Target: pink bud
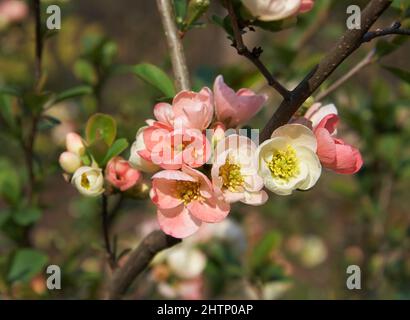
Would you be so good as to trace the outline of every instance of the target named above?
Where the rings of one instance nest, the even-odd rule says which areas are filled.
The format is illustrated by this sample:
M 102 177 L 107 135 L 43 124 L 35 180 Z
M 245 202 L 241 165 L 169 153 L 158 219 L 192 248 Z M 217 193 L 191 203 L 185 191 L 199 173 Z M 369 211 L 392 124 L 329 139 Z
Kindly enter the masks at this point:
M 82 164 L 80 157 L 76 154 L 71 152 L 64 152 L 59 156 L 59 161 L 60 165 L 65 172 L 70 173 L 70 174 L 75 172 Z
M 217 120 L 225 124 L 227 128 L 232 128 L 245 123 L 255 116 L 259 111 L 268 98 L 264 95 L 258 95 L 248 89 L 241 89 L 236 92 L 224 83 L 223 77 L 221 75 L 216 78 L 214 85 L 214 97 L 216 114 Z
M 125 191 L 129 189 L 135 185 L 141 178 L 141 174 L 138 170 L 134 169 L 130 166 L 129 162 L 120 157 L 116 157 L 111 159 L 107 165 L 105 173 L 106 173 L 106 177 L 107 181 L 111 183 L 115 187 L 121 190 L 121 191 Z
M 26 3 L 22 1 L 12 0 L 5 0 L 7 1 L 2 1 L 0 4 L 0 20 L 4 20 L 7 22 L 18 22 L 24 19 L 28 14 L 28 8 Z
M 66 147 L 68 151 L 76 154 L 80 156 L 84 155 L 85 151 L 85 147 L 82 139 L 81 136 L 76 133 L 72 132 L 71 132 L 67 134 L 66 139 Z
M 312 10 L 312 9 L 314 5 L 314 0 L 302 0 L 302 1 L 301 5 L 299 9 L 299 13 L 304 13 L 309 11 Z

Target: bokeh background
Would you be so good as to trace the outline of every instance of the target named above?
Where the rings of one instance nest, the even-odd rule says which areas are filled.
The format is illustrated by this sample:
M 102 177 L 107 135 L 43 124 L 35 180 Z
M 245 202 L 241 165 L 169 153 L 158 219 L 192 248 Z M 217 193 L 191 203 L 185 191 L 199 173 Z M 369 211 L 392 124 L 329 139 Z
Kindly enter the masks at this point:
M 149 269 L 138 278 L 127 297 L 140 299 L 161 298 L 323 299 L 410 299 L 410 143 L 410 124 L 409 45 L 391 37 L 366 44 L 347 60 L 323 86 L 328 86 L 352 68 L 372 49 L 378 60 L 322 101 L 337 104 L 343 121 L 338 133 L 361 150 L 366 165 L 355 176 L 346 176 L 324 171 L 318 184 L 310 192 L 297 192 L 288 197 L 272 196 L 263 207 L 234 206 L 228 221 L 220 226 L 212 226 L 172 252 L 161 255 Z M 41 124 L 34 150 L 36 185 L 34 192 L 36 207 L 27 204 L 24 192 L 28 181 L 24 158 L 16 131 L 24 133 L 31 115 L 20 108 L 17 99 L 0 91 L 0 107 L 6 111 L 6 104 L 20 120 L 13 131 L 2 112 L 0 127 L 0 299 L 85 299 L 104 298 L 110 274 L 105 258 L 101 228 L 100 199 L 82 197 L 62 176 L 57 157 L 63 151 L 65 134 L 70 131 L 83 132 L 87 118 L 95 112 L 109 113 L 118 121 L 119 135 L 133 142 L 137 131 L 152 114 L 153 105 L 162 98 L 161 93 L 132 74 L 116 74 L 113 67 L 121 64 L 132 65 L 144 62 L 155 64 L 173 76 L 161 23 L 154 1 L 119 0 L 43 1 L 43 6 L 57 2 L 62 8 L 62 28 L 47 39 L 44 52 L 45 88 L 51 92 L 60 92 L 79 85 L 93 86 L 93 93 L 62 102 L 49 109 Z M 261 58 L 289 89 L 295 86 L 345 31 L 346 5 L 357 4 L 363 8 L 367 1 L 339 1 L 317 0 L 314 11 L 301 16 L 296 27 L 275 33 L 259 29 L 244 36 L 249 46 L 260 46 L 265 50 Z M 212 22 L 212 15 L 225 16 L 224 9 L 213 0 L 211 7 L 201 19 L 203 25 L 188 32 L 183 40 L 194 89 L 211 86 L 216 75 L 223 74 L 227 83 L 234 88 L 248 87 L 270 95 L 269 103 L 248 126 L 261 128 L 281 101 L 249 62 L 236 54 L 222 28 Z M 34 20 L 30 14 L 18 23 L 2 24 L 0 31 L 0 87 L 31 88 L 34 77 Z M 156 228 L 154 206 L 147 200 L 116 198 L 109 205 L 115 215 L 111 222 L 111 234 L 116 236 L 119 252 L 134 247 L 148 231 Z M 51 291 L 46 288 L 44 267 L 50 264 L 60 265 L 62 272 L 62 289 Z M 346 267 L 353 264 L 361 266 L 362 290 L 346 289 Z M 384 27 L 399 18 L 400 11 L 391 8 L 374 26 Z M 386 67 L 402 69 L 399 77 L 390 71 Z

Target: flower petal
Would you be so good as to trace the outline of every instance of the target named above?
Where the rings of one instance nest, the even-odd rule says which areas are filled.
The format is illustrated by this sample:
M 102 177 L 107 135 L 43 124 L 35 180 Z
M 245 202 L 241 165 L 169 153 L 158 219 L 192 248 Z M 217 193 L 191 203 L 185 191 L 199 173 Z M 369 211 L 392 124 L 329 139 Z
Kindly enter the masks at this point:
M 177 207 L 172 209 L 157 209 L 157 216 L 159 224 L 164 233 L 176 238 L 185 238 L 195 233 L 199 228 L 201 224 L 201 221 L 191 215 L 188 210 L 183 204 Z

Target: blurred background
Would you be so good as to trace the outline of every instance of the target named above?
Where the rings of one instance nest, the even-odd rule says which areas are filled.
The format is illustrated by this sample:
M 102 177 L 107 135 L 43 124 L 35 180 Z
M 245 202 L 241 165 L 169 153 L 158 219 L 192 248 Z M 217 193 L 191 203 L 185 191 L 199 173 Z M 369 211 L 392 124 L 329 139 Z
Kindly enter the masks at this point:
M 325 171 L 316 187 L 308 192 L 297 192 L 287 198 L 273 195 L 263 207 L 234 206 L 229 219 L 220 225 L 210 226 L 197 235 L 156 258 L 152 266 L 138 278 L 127 297 L 140 299 L 161 298 L 322 299 L 410 299 L 410 124 L 409 45 L 400 37 L 388 37 L 366 44 L 348 59 L 325 83 L 323 90 L 341 77 L 373 50 L 375 61 L 321 102 L 337 104 L 342 119 L 339 134 L 362 151 L 365 165 L 355 176 L 345 176 Z M 64 149 L 65 133 L 72 131 L 83 133 L 86 120 L 95 112 L 109 113 L 118 121 L 118 134 L 132 143 L 137 131 L 152 114 L 152 108 L 164 95 L 134 75 L 114 72 L 116 66 L 150 63 L 162 68 L 172 77 L 171 65 L 155 1 L 120 0 L 48 1 L 42 0 L 44 17 L 47 4 L 59 4 L 62 14 L 62 29 L 48 35 L 44 50 L 44 89 L 57 94 L 73 87 L 92 86 L 92 92 L 73 99 L 65 100 L 50 108 L 40 122 L 33 154 L 36 183 L 31 200 L 26 197 L 28 174 L 21 138 L 27 135 L 31 115 L 10 92 L 12 87 L 27 91 L 34 82 L 34 20 L 30 11 L 12 22 L 2 18 L 0 9 L 0 160 L 0 299 L 92 299 L 105 297 L 107 282 L 111 275 L 106 263 L 101 230 L 100 199 L 82 197 L 64 178 L 58 164 L 58 156 Z M 363 8 L 367 1 L 339 1 L 317 0 L 314 11 L 300 16 L 295 27 L 274 33 L 259 28 L 244 35 L 249 47 L 260 46 L 264 49 L 262 59 L 288 88 L 293 88 L 333 45 L 345 30 L 346 6 L 355 3 Z M 226 82 L 235 89 L 246 87 L 270 94 L 268 104 L 248 126 L 262 128 L 280 102 L 280 98 L 246 59 L 237 55 L 224 30 L 214 22 L 215 16 L 224 17 L 225 11 L 216 0 L 211 5 L 196 28 L 188 31 L 183 40 L 194 90 L 212 85 L 216 75 L 223 74 Z M 117 238 L 118 253 L 134 247 L 149 231 L 157 228 L 154 207 L 149 201 L 117 197 L 111 201 L 111 234 Z M 62 290 L 47 290 L 44 267 L 51 264 L 60 265 L 62 273 Z M 353 264 L 361 267 L 362 290 L 348 290 L 346 268 Z M 375 27 L 385 27 L 401 17 L 404 24 L 409 20 L 397 5 L 385 13 Z

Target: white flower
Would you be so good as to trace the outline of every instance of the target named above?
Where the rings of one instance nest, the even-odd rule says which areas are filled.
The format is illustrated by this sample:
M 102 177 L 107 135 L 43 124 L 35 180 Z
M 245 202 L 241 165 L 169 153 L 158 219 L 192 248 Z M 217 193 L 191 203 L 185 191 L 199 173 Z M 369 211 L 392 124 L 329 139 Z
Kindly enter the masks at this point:
M 98 196 L 104 192 L 104 179 L 101 168 L 96 168 L 84 166 L 76 170 L 72 178 L 72 182 L 76 187 L 80 193 L 86 196 Z
M 63 170 L 68 173 L 71 174 L 75 172 L 82 164 L 82 162 L 80 158 L 77 154 L 70 152 L 65 151 L 61 154 L 59 158 L 59 163 Z
M 256 155 L 256 146 L 248 137 L 233 134 L 219 142 L 215 150 L 214 162 L 211 173 L 213 185 L 218 189 L 222 191 L 225 201 L 231 203 L 239 201 L 252 205 L 261 205 L 267 201 L 268 197 L 265 191 L 262 190 L 263 186 L 263 180 L 258 174 L 258 165 Z
M 167 255 L 166 260 L 169 266 L 173 273 L 180 277 L 184 279 L 190 279 L 195 278 L 201 274 L 204 270 L 206 265 L 207 260 L 205 255 L 200 251 L 194 247 L 181 245 L 170 250 Z
M 242 0 L 243 4 L 247 7 L 253 16 L 259 20 L 264 21 L 271 21 L 284 19 L 290 17 L 298 12 L 302 2 L 302 0 Z
M 263 178 L 265 187 L 278 195 L 289 195 L 296 189 L 307 190 L 314 186 L 319 178 L 321 173 L 321 165 L 317 155 L 316 156 L 317 142 L 315 136 L 309 128 L 299 124 L 287 124 L 274 131 L 270 139 L 261 144 L 258 148 L 259 171 L 259 175 Z
M 143 130 L 148 127 L 146 126 L 139 129 L 136 135 L 136 141 L 132 144 L 131 148 L 129 161 L 134 168 L 139 170 L 143 172 L 147 172 L 150 173 L 155 172 L 159 170 L 159 167 L 153 163 L 146 160 L 141 157 L 138 153 L 138 151 L 144 150 L 146 149 L 143 136 Z

